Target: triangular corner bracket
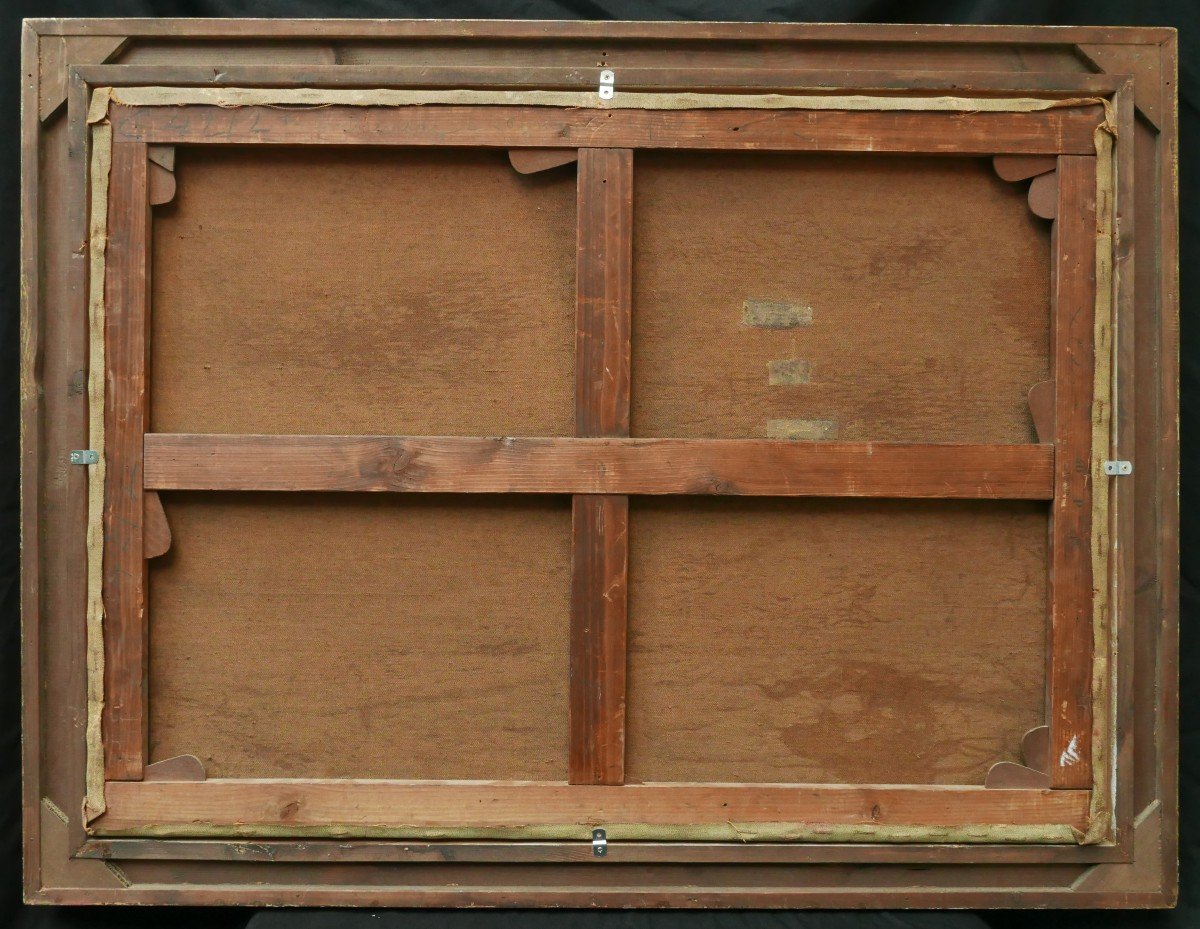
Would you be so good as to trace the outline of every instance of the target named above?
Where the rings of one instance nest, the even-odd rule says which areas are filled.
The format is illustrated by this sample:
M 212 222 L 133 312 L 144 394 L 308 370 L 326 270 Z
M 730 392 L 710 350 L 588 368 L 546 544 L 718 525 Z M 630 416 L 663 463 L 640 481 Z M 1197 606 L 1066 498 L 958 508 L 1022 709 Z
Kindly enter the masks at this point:
M 122 50 L 129 40 L 128 36 L 82 35 L 40 35 L 38 39 L 39 66 L 38 71 L 38 105 L 39 119 L 44 122 L 51 118 L 65 102 L 68 88 L 68 68 L 75 64 L 104 64 Z
M 1134 105 L 1156 130 L 1160 128 L 1163 102 L 1161 52 L 1159 46 L 1147 44 L 1076 44 L 1079 55 L 1098 72 L 1134 77 Z
M 98 890 L 121 890 L 131 886 L 131 881 L 118 867 L 110 862 L 76 856 L 71 846 L 70 827 L 63 811 L 48 798 L 43 798 L 40 807 L 40 887 L 53 889 L 64 888 Z M 33 862 L 27 862 L 27 866 L 33 866 Z
M 1159 800 L 1154 800 L 1136 817 L 1132 825 L 1133 854 L 1131 863 L 1119 862 L 1095 865 L 1083 873 L 1071 887 L 1072 892 L 1079 893 L 1099 892 L 1150 893 L 1158 894 L 1163 892 L 1162 841 L 1162 808 Z

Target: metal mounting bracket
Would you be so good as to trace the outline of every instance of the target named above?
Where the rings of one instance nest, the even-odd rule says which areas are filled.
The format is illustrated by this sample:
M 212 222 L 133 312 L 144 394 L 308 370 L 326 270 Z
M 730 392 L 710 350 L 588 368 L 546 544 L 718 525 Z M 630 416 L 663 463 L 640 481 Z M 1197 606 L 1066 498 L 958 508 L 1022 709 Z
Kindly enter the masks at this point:
M 607 840 L 606 831 L 600 827 L 592 830 L 592 844 L 593 856 L 597 858 L 602 858 L 607 856 Z
M 99 463 L 99 454 L 96 450 L 86 449 L 80 450 L 72 450 L 69 455 L 69 460 L 71 464 L 82 465 L 93 465 Z
M 1133 472 L 1133 467 L 1132 462 L 1125 460 L 1109 460 L 1104 462 L 1104 472 L 1106 475 L 1119 476 L 1128 475 Z
M 599 78 L 598 95 L 601 100 L 609 100 L 613 99 L 615 92 L 615 71 L 606 69 L 601 71 Z

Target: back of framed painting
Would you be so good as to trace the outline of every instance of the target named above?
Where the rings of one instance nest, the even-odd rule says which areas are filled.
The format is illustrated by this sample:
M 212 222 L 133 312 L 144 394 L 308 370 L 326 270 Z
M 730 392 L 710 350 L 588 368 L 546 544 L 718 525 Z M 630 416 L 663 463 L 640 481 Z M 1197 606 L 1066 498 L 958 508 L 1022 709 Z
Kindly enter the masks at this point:
M 26 23 L 24 567 L 27 897 L 57 903 L 654 906 L 1164 906 L 1174 900 L 1177 510 L 1174 34 L 1171 30 L 520 22 L 57 20 Z

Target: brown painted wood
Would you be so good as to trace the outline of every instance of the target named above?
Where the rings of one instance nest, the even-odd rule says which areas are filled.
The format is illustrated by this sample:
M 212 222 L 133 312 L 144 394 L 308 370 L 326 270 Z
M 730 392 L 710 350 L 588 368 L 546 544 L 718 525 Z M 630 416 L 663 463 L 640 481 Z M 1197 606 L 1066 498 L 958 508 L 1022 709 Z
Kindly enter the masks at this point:
M 195 755 L 181 755 L 145 765 L 143 781 L 176 781 L 192 782 L 203 781 L 207 778 L 204 765 Z
M 515 863 L 595 862 L 590 840 L 531 841 L 473 840 L 417 841 L 413 840 L 378 840 L 359 842 L 315 839 L 281 840 L 189 839 L 89 838 L 78 852 L 79 857 L 118 860 L 209 861 L 430 863 L 447 862 Z M 927 865 L 935 863 L 974 864 L 1073 864 L 1124 860 L 1113 846 L 1007 845 L 977 845 L 822 843 L 643 841 L 608 843 L 607 861 L 629 863 L 752 864 L 888 864 Z
M 171 172 L 175 171 L 176 155 L 176 151 L 175 146 L 167 145 L 150 145 L 147 149 L 148 158 L 153 163 L 158 165 Z
M 38 53 L 40 62 L 38 112 L 40 118 L 43 122 L 49 120 L 66 102 L 68 82 L 68 67 L 72 65 L 105 62 L 116 56 L 128 41 L 128 35 L 105 35 L 41 36 Z
M 148 162 L 145 144 L 120 141 L 113 144 L 110 183 L 105 287 L 106 341 L 105 446 L 106 475 L 105 482 L 103 579 L 105 658 L 105 701 L 102 730 L 108 780 L 139 779 L 142 775 L 148 738 L 148 715 L 146 709 L 146 565 L 143 547 L 143 438 L 147 416 L 146 387 L 149 273 L 149 237 Z
M 461 19 L 429 20 L 379 19 L 235 19 L 172 18 L 139 20 L 136 35 L 180 37 L 323 38 L 395 39 L 415 36 L 424 39 L 516 39 L 533 41 L 560 38 L 588 38 L 606 40 L 700 41 L 704 42 L 776 40 L 790 42 L 853 42 L 963 44 L 1060 44 L 1066 41 L 1085 43 L 1159 43 L 1171 41 L 1175 30 L 1163 27 L 1072 27 L 1068 30 L 1033 26 L 923 25 L 706 22 L 481 20 Z M 30 24 L 42 34 L 104 34 L 133 29 L 128 19 L 97 18 L 33 19 Z
M 1047 380 L 1034 385 L 1028 392 L 1028 402 L 1031 416 L 1033 420 L 1039 443 L 1053 443 L 1055 434 L 1054 426 L 1055 418 L 1055 389 L 1053 380 Z
M 985 779 L 985 787 L 992 789 L 1050 789 L 1050 777 L 1042 771 L 1005 761 L 997 763 L 990 768 Z
M 628 535 L 629 501 L 627 496 L 577 495 L 573 498 L 572 521 L 572 554 L 570 694 L 570 735 L 568 779 L 572 784 L 622 784 L 624 780 L 627 618 L 628 614 Z
M 1138 733 L 1135 779 L 1131 765 L 1120 772 L 1126 783 L 1136 779 L 1138 803 L 1163 796 L 1163 831 L 1148 860 L 1159 869 L 1159 879 L 1133 884 L 1122 869 L 1074 886 L 1061 867 L 1045 873 L 1029 868 L 1019 882 L 996 870 L 955 867 L 953 877 L 925 875 L 898 886 L 884 862 L 893 849 L 864 846 L 851 850 L 846 860 L 879 862 L 879 867 L 854 870 L 855 887 L 838 886 L 846 871 L 836 868 L 837 879 L 825 879 L 830 869 L 742 867 L 733 870 L 690 866 L 667 873 L 639 867 L 639 879 L 619 879 L 593 868 L 600 876 L 584 887 L 567 864 L 557 871 L 512 872 L 521 887 L 496 888 L 497 871 L 484 866 L 470 875 L 421 864 L 430 877 L 415 881 L 394 869 L 368 889 L 345 870 L 329 869 L 322 876 L 300 875 L 287 888 L 268 885 L 279 866 L 265 864 L 273 873 L 225 871 L 218 881 L 202 868 L 175 867 L 170 873 L 133 871 L 134 886 L 94 894 L 73 879 L 69 866 L 39 868 L 37 853 L 26 861 L 27 894 L 47 902 L 193 902 L 294 903 L 302 894 L 308 902 L 449 905 L 466 902 L 527 905 L 532 902 L 584 905 L 767 906 L 862 905 L 864 900 L 898 906 L 1164 906 L 1172 902 L 1174 734 L 1177 728 L 1177 693 L 1173 625 L 1178 599 L 1175 568 L 1177 459 L 1175 347 L 1178 329 L 1175 222 L 1172 199 L 1176 186 L 1173 86 L 1174 39 L 1169 31 L 1114 29 L 1059 30 L 932 27 L 811 27 L 785 27 L 800 51 L 808 41 L 837 43 L 853 33 L 855 42 L 873 42 L 885 54 L 921 47 L 913 43 L 935 43 L 966 56 L 987 46 L 1010 55 L 1014 68 L 1028 67 L 1027 51 L 1038 47 L 1066 49 L 1074 41 L 1142 43 L 1162 61 L 1164 84 L 1154 89 L 1163 99 L 1161 135 L 1138 123 L 1138 149 L 1134 186 L 1139 226 L 1137 248 L 1146 258 L 1137 265 L 1138 388 L 1137 465 L 1138 484 L 1137 571 L 1138 601 L 1136 690 L 1123 690 L 1120 699 L 1133 707 Z M 37 811 L 36 793 L 45 786 L 66 810 L 77 791 L 70 788 L 71 720 L 81 718 L 67 665 L 80 663 L 55 645 L 70 638 L 66 616 L 77 622 L 80 605 L 70 606 L 75 588 L 69 561 L 60 555 L 79 540 L 78 508 L 71 501 L 78 494 L 60 481 L 49 451 L 37 493 L 25 495 L 37 518 L 26 520 L 25 556 L 40 562 L 40 576 L 56 578 L 40 598 L 46 612 L 34 611 L 35 619 L 46 623 L 41 635 L 24 636 L 25 686 L 26 719 L 43 715 L 45 738 L 26 741 L 27 754 L 40 762 L 27 766 L 27 810 Z M 76 223 L 69 244 L 47 209 L 41 213 L 52 226 L 27 251 L 40 256 L 48 274 L 26 281 L 34 335 L 29 342 L 29 382 L 38 389 L 28 407 L 34 420 L 44 417 L 46 432 L 28 428 L 23 436 L 24 454 L 38 458 L 38 449 L 80 447 L 62 384 L 78 365 L 78 313 L 62 309 L 75 303 L 56 296 L 54 276 L 81 239 L 81 225 Z M 34 184 L 23 199 L 26 213 L 38 197 L 39 161 L 42 204 L 58 202 L 62 186 L 56 166 L 66 148 L 63 137 L 51 130 L 38 144 L 26 125 L 23 146 L 36 157 L 25 158 L 24 176 Z M 144 31 L 170 35 L 222 35 L 230 28 L 240 39 L 255 42 L 254 24 L 196 20 L 183 23 L 144 22 L 131 29 L 138 43 Z M 1052 75 L 996 73 L 992 85 L 1045 90 L 1096 81 L 1104 75 Z M 420 35 L 423 25 L 349 21 L 339 25 L 345 36 Z M 935 849 L 941 854 L 1011 854 L 1023 851 L 1060 854 L 1059 863 L 1103 850 L 1095 848 L 1025 849 Z M 573 23 L 520 25 L 529 38 L 527 48 L 536 47 L 538 28 L 544 36 L 572 34 Z M 498 25 L 452 24 L 466 44 L 482 44 Z M 639 26 L 656 37 L 653 51 L 683 38 L 668 23 Z M 305 36 L 326 24 L 267 23 L 277 35 Z M 781 87 L 802 87 L 802 72 L 786 68 L 764 78 Z M 688 49 L 712 76 L 712 87 L 729 78 L 707 58 L 707 50 Z M 52 20 L 46 29 L 87 34 L 92 25 Z M 917 81 L 937 80 L 941 64 L 930 57 L 928 73 Z M 598 24 L 594 36 L 610 45 L 610 24 Z M 27 568 L 23 572 L 25 590 L 35 585 L 39 571 Z M 37 825 L 27 830 L 25 847 L 37 850 Z M 496 62 L 513 59 L 513 47 L 495 48 Z M 763 31 L 758 39 L 777 41 L 784 32 Z M 1139 96 L 1148 90 L 1145 75 L 1136 76 Z M 720 27 L 746 40 L 735 25 Z M 444 24 L 429 24 L 430 31 L 446 31 Z M 725 52 L 715 40 L 710 51 Z M 812 846 L 796 848 L 796 852 L 813 852 Z M 977 86 L 989 86 L 985 75 Z
M 578 826 L 582 838 L 593 824 L 642 823 L 665 826 L 704 823 L 804 823 L 838 825 L 924 825 L 928 826 L 1042 824 L 1083 825 L 1090 793 L 1076 790 L 993 790 L 980 787 L 719 785 L 662 785 L 588 786 L 544 783 L 250 780 L 209 779 L 203 782 L 113 782 L 107 787 L 108 811 L 93 823 L 97 835 L 134 833 L 147 824 L 184 835 L 195 822 L 227 830 L 271 826 L 300 834 L 307 828 L 335 825 L 497 829 L 532 824 Z
M 1054 156 L 998 155 L 993 158 L 993 167 L 999 177 L 1004 180 L 1011 182 L 1017 182 L 1029 179 L 1054 170 L 1057 165 L 1057 160 Z
M 147 559 L 159 557 L 169 550 L 172 540 L 170 527 L 159 494 L 155 491 L 144 491 L 143 543 L 143 556 Z
M 151 162 L 148 167 L 149 177 L 149 201 L 151 206 L 157 206 L 167 204 L 174 198 L 176 191 L 176 179 L 174 173 L 157 163 Z
M 1049 772 L 1049 734 L 1050 730 L 1048 726 L 1039 726 L 1030 730 L 1023 736 L 1021 744 L 1021 754 L 1024 765 L 1035 770 Z
M 1114 94 L 1116 133 L 1133 143 L 1114 147 L 1116 177 L 1114 234 L 1113 343 L 1117 363 L 1113 371 L 1113 457 L 1121 459 L 1140 454 L 1136 446 L 1137 422 L 1145 409 L 1138 397 L 1147 390 L 1146 383 L 1138 378 L 1135 330 L 1139 318 L 1135 296 L 1138 263 L 1133 245 L 1139 234 L 1135 189 L 1137 154 L 1147 131 L 1146 122 L 1135 117 L 1136 84 L 1129 79 Z M 1109 486 L 1110 532 L 1116 544 L 1111 546 L 1108 564 L 1111 580 L 1111 612 L 1117 652 L 1113 690 L 1118 694 L 1135 692 L 1137 673 L 1147 674 L 1148 657 L 1158 652 L 1153 643 L 1138 644 L 1137 598 L 1148 591 L 1137 565 L 1138 541 L 1137 513 L 1138 479 L 1113 481 Z M 1135 789 L 1137 780 L 1147 781 L 1145 761 L 1135 777 L 1122 777 L 1123 769 L 1138 770 L 1137 756 L 1147 741 L 1138 742 L 1134 720 L 1135 702 L 1119 698 L 1113 716 L 1116 811 L 1110 840 L 1136 853 L 1136 821 L 1154 800 L 1139 802 Z M 1161 60 L 1165 49 L 1158 47 L 1153 58 Z M 1174 858 L 1174 849 L 1162 853 L 1162 858 Z M 1163 628 L 1162 621 L 1151 623 L 1157 630 Z M 1159 847 L 1166 848 L 1172 841 L 1167 838 Z M 1154 83 L 1161 93 L 1161 82 L 1155 78 Z
M 583 149 L 579 152 L 576 302 L 576 434 L 580 436 L 619 437 L 629 434 L 631 291 L 633 199 L 633 153 L 626 149 Z
M 77 245 L 89 240 L 88 153 L 84 142 L 87 87 L 73 71 L 68 76 L 68 108 L 65 132 L 55 132 L 63 123 L 52 120 L 43 130 L 41 195 L 43 203 L 60 202 L 65 193 L 67 214 L 56 223 L 50 210 L 43 214 L 42 270 L 41 289 L 44 305 L 41 322 L 47 344 L 39 365 L 45 412 L 43 441 L 48 449 L 74 448 L 77 439 L 90 447 L 91 411 L 87 394 L 56 396 L 44 385 L 60 383 L 65 375 L 86 384 L 91 330 L 78 322 L 89 319 L 89 254 Z M 46 542 L 46 575 L 56 579 L 44 589 L 42 667 L 71 669 L 60 676 L 51 675 L 41 691 L 49 731 L 72 731 L 70 720 L 84 720 L 86 712 L 62 693 L 85 695 L 88 684 L 83 656 L 88 636 L 78 618 L 87 613 L 87 566 L 73 547 L 84 539 L 90 501 L 90 474 L 77 473 L 58 493 L 47 490 L 55 505 L 45 507 L 36 529 Z M 46 753 L 41 791 L 68 812 L 69 841 L 74 845 L 85 840 L 82 811 L 71 799 L 85 793 L 86 755 L 79 751 L 62 754 Z M 42 474 L 43 488 L 58 487 L 55 470 L 57 454 L 45 456 Z M 53 155 L 65 149 L 65 158 Z
M 1177 633 L 1180 607 L 1179 536 L 1179 351 L 1179 243 L 1178 96 L 1174 77 L 1178 72 L 1178 42 L 1169 37 L 1160 44 L 1162 67 L 1157 79 L 1165 99 L 1161 133 L 1149 146 L 1157 155 L 1138 158 L 1138 202 L 1152 201 L 1147 213 L 1159 215 L 1152 253 L 1158 259 L 1150 277 L 1160 316 L 1152 337 L 1157 350 L 1157 377 L 1148 379 L 1158 410 L 1149 430 L 1139 425 L 1136 454 L 1154 467 L 1157 492 L 1150 496 L 1154 516 L 1150 549 L 1155 570 L 1157 604 L 1137 619 L 1137 628 L 1149 631 L 1141 646 L 1150 654 L 1144 665 L 1157 668 L 1158 699 L 1140 705 L 1154 708 L 1154 726 L 1139 729 L 1137 748 L 1144 753 L 1150 744 L 1160 748 L 1161 767 L 1151 775 L 1143 796 L 1156 794 L 1165 810 L 1161 861 L 1165 896 L 1173 901 L 1177 882 L 1173 877 L 1178 846 L 1178 809 L 1179 645 Z M 1148 505 L 1139 497 L 1136 510 L 1143 511 Z M 1134 303 L 1143 306 L 1140 293 Z M 1152 231 L 1142 225 L 1144 236 Z M 1144 578 L 1138 573 L 1139 589 Z
M 941 92 L 948 95 L 978 94 L 988 96 L 1029 93 L 1032 87 L 1045 96 L 1064 98 L 1110 95 L 1121 83 L 1110 75 L 1081 73 L 976 71 L 875 70 L 851 68 L 760 66 L 733 63 L 717 68 L 660 66 L 621 67 L 621 85 L 624 90 L 785 91 L 792 93 L 835 90 L 846 94 L 885 91 Z M 441 65 L 408 65 L 383 62 L 372 64 L 305 65 L 297 63 L 261 65 L 229 63 L 222 68 L 223 79 L 216 86 L 285 87 L 411 87 L 579 89 L 595 90 L 597 73 L 571 66 Z M 83 65 L 76 69 L 91 86 L 215 86 L 211 67 L 193 64 Z
M 1074 788 L 1090 786 L 1092 730 L 1091 693 L 1092 642 L 1091 491 L 1092 372 L 1094 363 L 1093 328 L 1095 298 L 1096 164 L 1094 157 L 1061 157 L 1057 172 L 1059 193 L 1054 304 L 1055 426 L 1056 486 L 1052 520 L 1051 593 L 1049 696 L 1049 772 L 1055 788 Z
M 147 490 L 271 490 L 617 494 L 695 494 L 1026 499 L 1052 498 L 1053 449 L 1041 446 L 881 443 L 816 443 L 773 440 L 725 440 L 312 436 L 244 436 L 149 434 L 145 436 Z
M 20 161 L 21 165 L 20 310 L 20 467 L 21 471 L 20 538 L 21 682 L 21 766 L 23 889 L 27 895 L 41 887 L 44 778 L 43 732 L 53 726 L 42 713 L 42 697 L 47 686 L 42 664 L 44 628 L 48 625 L 48 603 L 41 590 L 46 558 L 52 557 L 40 542 L 47 529 L 43 518 L 46 403 L 42 388 L 47 353 L 44 347 L 47 323 L 43 315 L 42 274 L 48 247 L 46 231 L 40 224 L 47 190 L 40 169 L 41 151 L 45 145 L 39 121 L 39 36 L 26 20 L 21 31 Z
M 455 886 L 404 883 L 365 888 L 356 880 L 358 873 L 311 874 L 302 894 L 311 906 L 400 907 L 526 907 L 535 899 L 539 906 L 587 909 L 596 907 L 709 909 L 718 908 L 788 909 L 860 908 L 865 906 L 931 909 L 939 907 L 986 908 L 1004 905 L 1049 908 L 1161 908 L 1175 906 L 1173 893 L 1157 885 L 1133 891 L 1079 892 L 1034 869 L 1025 869 L 1015 878 L 989 869 L 987 886 L 961 887 L 962 870 L 923 875 L 922 884 L 898 887 L 888 881 L 896 872 L 884 872 L 869 886 L 798 885 L 774 868 L 770 874 L 707 873 L 710 880 L 699 890 L 694 883 L 695 866 L 678 866 L 665 876 L 661 869 L 637 868 L 637 876 L 616 871 L 586 887 L 575 884 L 572 864 L 550 873 L 541 864 L 534 873 L 516 874 L 511 866 L 503 866 L 506 877 L 547 881 L 533 896 L 525 887 L 465 886 L 460 882 L 473 874 L 455 874 Z M 117 891 L 80 890 L 67 883 L 53 885 L 38 894 L 38 902 L 59 905 L 112 904 L 179 905 L 181 893 L 177 875 L 180 869 L 173 866 L 155 874 L 156 881 Z M 187 899 L 195 905 L 294 906 L 298 890 L 268 883 L 269 874 L 257 874 L 247 883 L 223 883 L 219 888 L 190 884 L 186 886 Z
M 1099 106 L 1064 107 L 1030 113 L 892 112 L 804 110 L 702 110 L 680 111 L 619 109 L 603 110 L 513 106 L 457 106 L 272 108 L 260 106 L 228 107 L 197 105 L 111 107 L 115 136 L 146 143 L 319 145 L 324 144 L 415 145 L 725 149 L 767 151 L 854 151 L 992 154 L 998 151 L 1029 154 L 1094 153 L 1093 133 L 1103 114 Z
M 1076 45 L 1079 54 L 1100 70 L 1120 75 L 1139 75 L 1145 78 L 1133 84 L 1138 111 L 1157 129 L 1162 125 L 1164 89 L 1162 78 L 1161 47 L 1148 47 L 1132 42 L 1127 44 L 1111 43 L 1081 43 Z
M 576 495 L 573 500 L 569 781 L 574 784 L 622 784 L 624 779 L 629 500 L 624 496 Z M 627 149 L 582 149 L 578 156 L 576 348 L 576 432 L 577 436 L 622 437 L 629 434 L 632 283 L 633 153 Z
M 532 174 L 573 163 L 578 160 L 578 153 L 568 149 L 557 148 L 543 149 L 532 149 L 514 148 L 509 151 L 510 163 L 517 172 L 523 174 Z
M 1058 215 L 1059 205 L 1058 176 L 1056 172 L 1050 172 L 1035 177 L 1029 186 L 1028 201 L 1031 211 L 1036 215 L 1044 219 L 1053 219 Z

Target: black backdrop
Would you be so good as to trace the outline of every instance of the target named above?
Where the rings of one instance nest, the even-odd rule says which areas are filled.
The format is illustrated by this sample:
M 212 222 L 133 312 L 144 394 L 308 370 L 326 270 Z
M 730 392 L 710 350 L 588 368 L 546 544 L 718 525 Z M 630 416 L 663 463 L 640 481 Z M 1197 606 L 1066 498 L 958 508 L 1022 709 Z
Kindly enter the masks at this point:
M 166 924 L 209 929 L 310 929 L 340 927 L 368 929 L 492 929 L 506 925 L 540 929 L 567 924 L 588 929 L 666 929 L 672 927 L 804 927 L 838 929 L 921 927 L 948 929 L 1060 926 L 1200 927 L 1200 731 L 1189 707 L 1200 693 L 1200 556 L 1197 545 L 1198 489 L 1197 428 L 1200 424 L 1200 129 L 1200 0 L 1095 0 L 946 0 L 795 0 L 791 2 L 692 0 L 654 3 L 643 0 L 193 0 L 116 0 L 45 2 L 8 2 L 0 26 L 0 431 L 0 927 L 155 927 Z M 20 831 L 18 382 L 19 280 L 19 75 L 20 17 L 153 16 L 724 20 L 1028 24 L 1169 25 L 1180 29 L 1180 122 L 1182 438 L 1181 793 L 1181 897 L 1179 909 L 1170 912 L 1030 913 L 773 912 L 383 911 L 27 907 L 20 903 Z

